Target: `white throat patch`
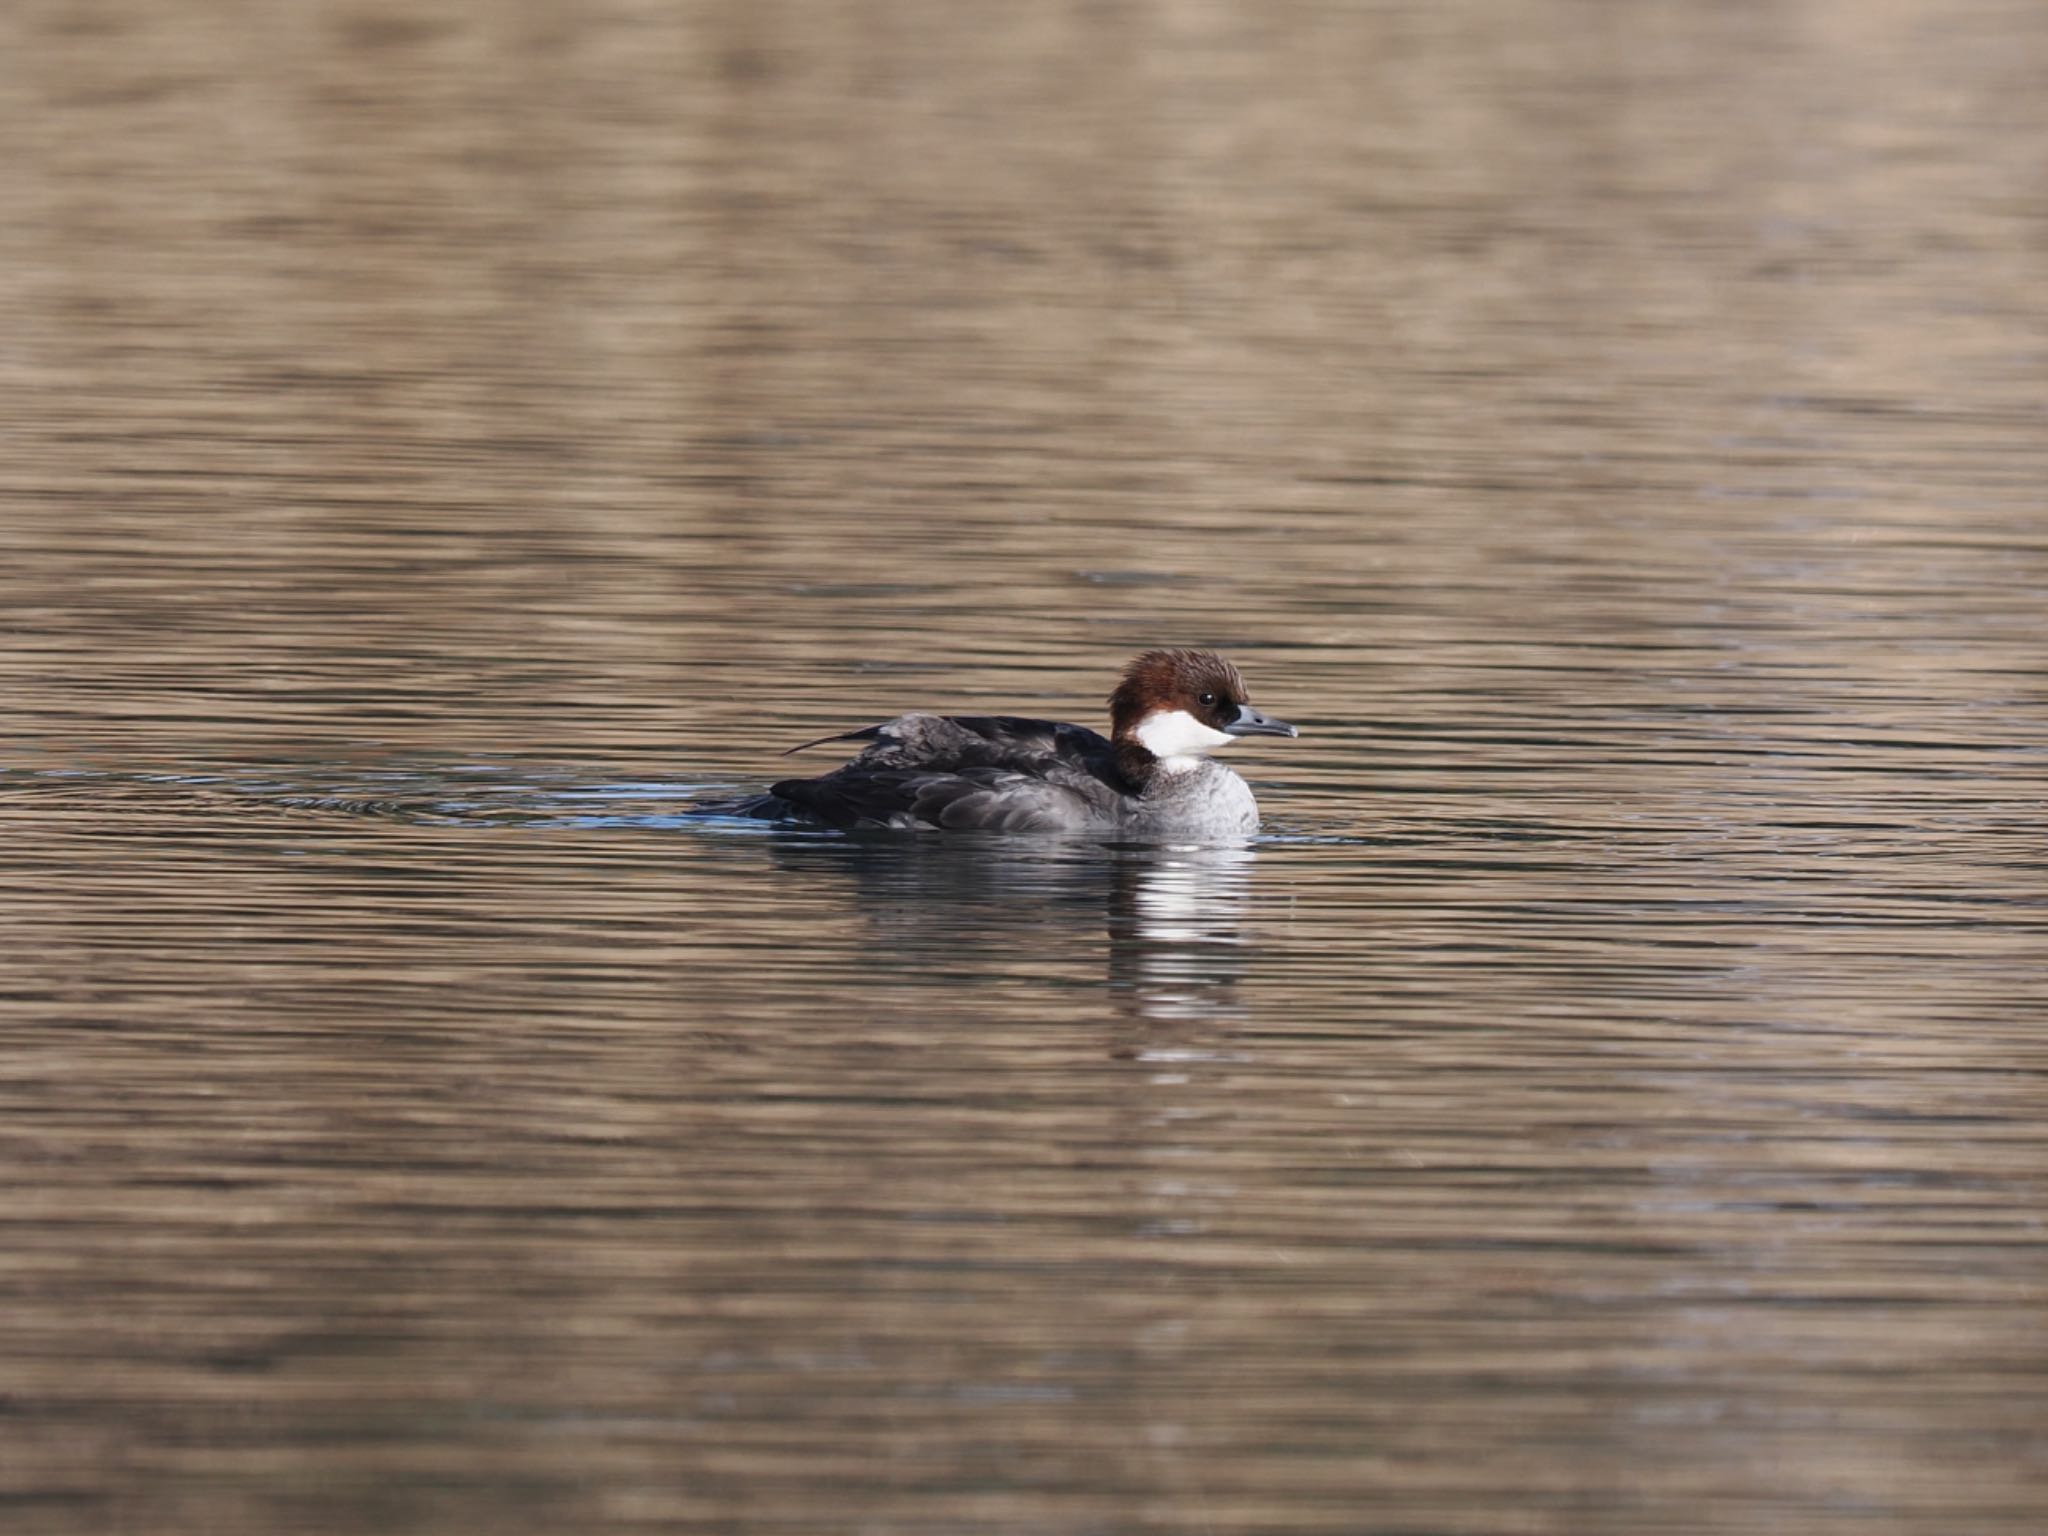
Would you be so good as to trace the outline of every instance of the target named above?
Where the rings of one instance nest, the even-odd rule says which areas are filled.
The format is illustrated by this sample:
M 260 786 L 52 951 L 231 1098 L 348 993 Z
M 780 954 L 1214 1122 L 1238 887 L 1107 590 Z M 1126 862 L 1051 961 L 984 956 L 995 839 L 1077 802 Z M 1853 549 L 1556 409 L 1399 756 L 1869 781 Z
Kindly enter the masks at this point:
M 1232 743 L 1236 738 L 1210 727 L 1183 710 L 1153 712 L 1140 721 L 1134 732 L 1136 741 L 1160 761 L 1163 768 L 1170 773 L 1184 772 L 1197 766 L 1197 759 Z

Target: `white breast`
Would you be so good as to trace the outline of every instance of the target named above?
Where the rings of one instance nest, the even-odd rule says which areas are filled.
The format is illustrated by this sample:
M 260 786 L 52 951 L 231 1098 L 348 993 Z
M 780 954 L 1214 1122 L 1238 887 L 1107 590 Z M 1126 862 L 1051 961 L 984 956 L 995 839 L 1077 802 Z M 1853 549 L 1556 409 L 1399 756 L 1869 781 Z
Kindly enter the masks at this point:
M 1259 818 L 1255 799 L 1243 779 L 1222 765 L 1197 757 L 1185 758 L 1186 768 L 1172 777 L 1156 778 L 1145 794 L 1132 805 L 1128 819 L 1133 828 L 1147 835 L 1228 838 L 1250 835 L 1258 830 Z

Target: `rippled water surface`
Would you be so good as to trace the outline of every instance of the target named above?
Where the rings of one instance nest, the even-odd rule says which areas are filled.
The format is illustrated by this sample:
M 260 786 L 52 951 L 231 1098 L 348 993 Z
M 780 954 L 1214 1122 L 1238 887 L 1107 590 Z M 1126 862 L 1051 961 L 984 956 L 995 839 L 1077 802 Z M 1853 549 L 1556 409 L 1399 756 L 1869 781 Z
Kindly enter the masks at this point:
M 2048 848 L 2048 619 L 2048 10 L 2026 0 L 1395 4 L 172 4 L 15 5 L 0 31 L 0 1355 L 0 1524 L 11 1532 L 1438 1533 L 2036 1533 L 2048 1524 Z M 1158 643 L 1223 647 L 1302 739 L 1240 746 L 1269 823 L 1254 847 L 1150 849 L 839 837 L 689 820 L 689 803 L 781 777 L 785 745 L 912 706 L 1099 720 L 1122 659 Z

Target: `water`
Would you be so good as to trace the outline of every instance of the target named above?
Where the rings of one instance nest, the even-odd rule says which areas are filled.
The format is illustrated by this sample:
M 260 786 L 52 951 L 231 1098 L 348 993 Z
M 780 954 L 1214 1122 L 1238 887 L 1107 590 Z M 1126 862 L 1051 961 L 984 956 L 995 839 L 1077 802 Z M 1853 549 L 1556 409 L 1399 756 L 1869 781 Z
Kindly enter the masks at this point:
M 2033 1533 L 2048 1516 L 2043 602 L 2048 575 L 2048 324 L 2042 310 L 2048 11 L 2012 0 L 1869 4 L 898 7 L 337 5 L 220 10 L 114 0 L 12 9 L 0 23 L 0 623 L 0 1503 L 10 1532 L 712 1532 Z M 783 746 L 910 705 L 1099 719 L 1123 658 L 1171 642 L 1220 646 L 1303 739 L 1240 746 L 1269 834 L 1248 850 L 961 847 L 691 824 L 685 806 L 784 774 Z

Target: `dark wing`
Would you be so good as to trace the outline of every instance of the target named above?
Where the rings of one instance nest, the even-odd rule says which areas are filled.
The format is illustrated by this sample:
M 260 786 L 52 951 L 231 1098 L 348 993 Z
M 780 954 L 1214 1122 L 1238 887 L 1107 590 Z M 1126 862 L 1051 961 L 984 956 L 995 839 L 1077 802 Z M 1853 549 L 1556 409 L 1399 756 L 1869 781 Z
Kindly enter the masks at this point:
M 870 768 L 855 764 L 819 779 L 782 781 L 771 788 L 774 797 L 796 808 L 799 814 L 841 828 L 931 828 L 1004 832 L 1063 832 L 1084 830 L 1098 820 L 1097 811 L 1083 791 L 1029 774 L 998 768 L 969 768 L 956 772 L 893 768 Z
M 787 750 L 784 756 L 830 742 L 871 742 L 856 760 L 937 768 L 1013 764 L 1050 756 L 1096 768 L 1114 762 L 1110 742 L 1092 730 L 1066 723 L 1011 716 L 942 716 L 914 711 L 868 727 L 820 737 Z
M 834 739 L 867 740 L 873 744 L 841 769 L 818 778 L 777 782 L 770 792 L 804 817 L 840 827 L 917 827 L 1010 832 L 1078 831 L 1113 819 L 1116 792 L 1111 745 L 1096 733 L 1073 725 L 1016 717 L 947 717 L 911 714 Z

